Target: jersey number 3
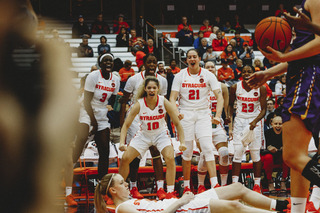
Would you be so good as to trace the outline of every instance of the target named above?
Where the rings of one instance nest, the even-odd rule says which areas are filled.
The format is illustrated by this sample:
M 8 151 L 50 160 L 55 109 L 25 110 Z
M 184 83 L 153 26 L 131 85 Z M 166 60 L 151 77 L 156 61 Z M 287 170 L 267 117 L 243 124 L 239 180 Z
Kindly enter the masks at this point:
M 107 93 L 103 93 L 102 96 L 103 97 L 99 100 L 102 102 L 106 102 L 105 101 L 107 97 Z
M 198 90 L 189 90 L 189 100 L 198 100 L 201 98 L 199 97 L 200 95 L 199 96 L 200 91 Z
M 249 112 L 250 113 L 254 111 L 254 104 L 252 103 L 248 104 L 244 103 L 242 103 L 242 112 L 246 112 L 245 113 Z

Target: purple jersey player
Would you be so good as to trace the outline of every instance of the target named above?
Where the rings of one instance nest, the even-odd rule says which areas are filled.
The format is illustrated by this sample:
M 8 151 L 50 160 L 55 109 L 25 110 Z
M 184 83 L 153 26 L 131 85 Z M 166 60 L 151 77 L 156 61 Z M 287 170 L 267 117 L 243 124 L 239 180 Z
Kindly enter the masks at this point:
M 252 88 L 256 88 L 260 86 L 270 78 L 287 72 L 287 95 L 284 100 L 283 123 L 283 158 L 287 165 L 292 169 L 291 174 L 291 193 L 292 207 L 291 212 L 304 212 L 307 198 L 310 181 L 319 186 L 320 184 L 320 166 L 317 160 L 308 158 L 308 145 L 313 133 L 319 134 L 320 112 L 320 37 L 310 32 L 302 30 L 300 26 L 296 31 L 296 38 L 292 44 L 292 51 L 285 53 L 280 52 L 268 47 L 269 54 L 260 50 L 267 58 L 281 63 L 265 72 L 255 72 L 247 82 Z M 309 17 L 313 24 L 320 25 L 320 1 L 314 0 L 303 0 L 301 5 L 303 13 Z

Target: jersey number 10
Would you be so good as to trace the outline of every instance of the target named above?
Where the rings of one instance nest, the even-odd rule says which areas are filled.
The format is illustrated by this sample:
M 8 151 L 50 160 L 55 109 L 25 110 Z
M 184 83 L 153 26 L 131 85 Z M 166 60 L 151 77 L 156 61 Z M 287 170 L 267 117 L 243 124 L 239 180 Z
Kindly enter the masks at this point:
M 148 130 L 154 130 L 159 128 L 159 122 L 149 122 L 148 124 L 147 122 Z

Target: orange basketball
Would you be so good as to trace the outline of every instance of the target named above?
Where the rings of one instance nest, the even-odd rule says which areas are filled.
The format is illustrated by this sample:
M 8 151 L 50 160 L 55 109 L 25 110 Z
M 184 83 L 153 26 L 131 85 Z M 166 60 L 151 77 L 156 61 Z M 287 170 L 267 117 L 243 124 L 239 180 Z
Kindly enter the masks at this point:
M 257 44 L 262 50 L 266 50 L 266 47 L 269 46 L 276 50 L 278 50 L 282 52 L 284 52 L 289 45 L 291 41 L 292 35 L 292 31 L 290 26 L 287 21 L 279 17 L 270 16 L 260 21 L 256 27 L 255 32 L 255 39 Z

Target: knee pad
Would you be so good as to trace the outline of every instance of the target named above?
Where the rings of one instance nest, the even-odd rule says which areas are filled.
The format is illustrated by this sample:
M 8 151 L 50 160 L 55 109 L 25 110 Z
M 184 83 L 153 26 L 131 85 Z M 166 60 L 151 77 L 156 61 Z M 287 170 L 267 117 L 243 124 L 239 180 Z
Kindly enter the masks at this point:
M 213 146 L 211 137 L 203 137 L 199 139 L 199 141 L 201 148 L 203 154 L 204 154 L 206 161 L 214 161 L 215 159 L 213 149 L 214 151 L 214 147 Z
M 202 152 L 200 155 L 200 158 L 198 164 L 198 172 L 207 172 L 208 168 L 207 170 L 207 165 L 205 161 L 205 157 Z
M 241 163 L 242 162 L 242 158 L 245 152 L 245 146 L 244 148 L 242 144 L 240 145 L 238 145 L 234 144 L 234 153 L 233 162 L 237 163 Z
M 219 164 L 223 166 L 228 166 L 229 164 L 229 157 L 228 148 L 226 147 L 220 147 L 218 151 L 219 155 Z
M 260 161 L 261 157 L 260 159 L 260 150 L 250 150 L 250 152 L 251 158 L 253 162 L 257 162 Z
M 187 149 L 184 151 L 183 152 L 182 156 L 183 160 L 187 161 L 191 161 L 193 152 L 193 141 L 186 141 L 185 144 Z

